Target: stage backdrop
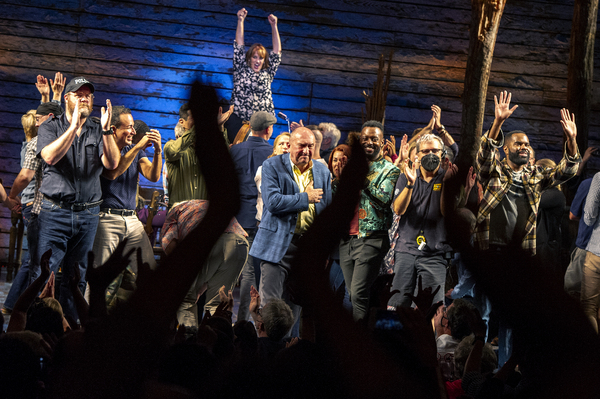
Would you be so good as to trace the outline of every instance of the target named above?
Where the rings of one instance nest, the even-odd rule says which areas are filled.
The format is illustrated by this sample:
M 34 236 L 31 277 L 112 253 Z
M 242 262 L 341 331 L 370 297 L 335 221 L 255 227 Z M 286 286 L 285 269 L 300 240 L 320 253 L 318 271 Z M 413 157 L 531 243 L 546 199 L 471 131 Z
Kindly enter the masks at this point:
M 5 186 L 10 186 L 20 169 L 19 158 L 23 133 L 20 123 L 21 115 L 39 105 L 39 95 L 34 85 L 38 73 L 51 79 L 58 70 L 70 78 L 83 75 L 96 85 L 95 116 L 108 97 L 114 105 L 124 105 L 132 109 L 134 117 L 161 131 L 163 141 L 173 139 L 178 107 L 187 99 L 190 81 L 199 78 L 218 87 L 220 96 L 227 102 L 232 88 L 232 45 L 235 35 L 237 10 L 244 7 L 249 11 L 245 27 L 247 45 L 258 41 L 271 49 L 271 36 L 267 16 L 272 13 L 278 16 L 283 50 L 283 60 L 272 86 L 276 110 L 305 123 L 335 122 L 344 133 L 361 128 L 362 91 L 371 88 L 375 80 L 379 55 L 394 51 L 392 74 L 385 125 L 386 133 L 400 136 L 426 124 L 431 116 L 430 106 L 437 103 L 442 109 L 442 122 L 454 136 L 458 136 L 471 11 L 470 0 L 446 0 L 442 2 L 427 2 L 412 0 L 271 0 L 267 1 L 199 0 L 36 0 L 0 1 L 0 173 Z M 569 40 L 573 10 L 573 0 L 510 0 L 506 7 L 498 36 L 489 88 L 486 127 L 493 121 L 493 94 L 501 90 L 510 90 L 520 107 L 506 125 L 506 129 L 519 128 L 526 131 L 539 157 L 560 158 L 562 134 L 559 109 L 565 105 Z M 10 223 L 8 210 L 0 207 L 0 260 L 5 259 Z M 592 114 L 590 144 L 597 144 L 600 115 Z M 276 127 L 276 134 L 287 127 L 281 122 Z M 594 95 L 594 109 L 598 108 L 598 91 Z M 153 185 L 142 179 L 143 186 Z M 600 75 L 595 73 L 595 86 Z

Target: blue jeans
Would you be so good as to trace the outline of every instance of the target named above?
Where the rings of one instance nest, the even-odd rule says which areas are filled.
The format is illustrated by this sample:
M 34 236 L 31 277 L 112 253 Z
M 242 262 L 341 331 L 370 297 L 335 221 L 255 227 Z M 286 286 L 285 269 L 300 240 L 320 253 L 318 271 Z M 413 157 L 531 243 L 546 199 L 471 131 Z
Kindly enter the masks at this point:
M 32 213 L 32 205 L 28 206 L 22 204 L 22 215 L 27 232 L 26 236 L 28 245 L 29 259 L 23 260 L 22 264 L 13 280 L 11 287 L 4 303 L 4 307 L 12 310 L 19 297 L 25 290 L 37 277 L 40 271 L 36 265 L 39 259 L 36 253 L 38 240 L 38 216 Z
M 81 291 L 85 291 L 85 278 L 87 266 L 87 254 L 92 250 L 99 219 L 99 205 L 86 210 L 76 212 L 69 209 L 63 209 L 44 199 L 39 217 L 39 242 L 38 251 L 40 258 L 48 249 L 52 249 L 52 255 L 50 259 L 50 270 L 56 274 L 62 262 L 63 265 L 63 275 L 59 291 L 60 295 L 59 300 L 65 315 L 71 316 L 77 321 L 78 317 L 69 285 L 73 265 L 80 267 L 81 278 L 78 285 Z

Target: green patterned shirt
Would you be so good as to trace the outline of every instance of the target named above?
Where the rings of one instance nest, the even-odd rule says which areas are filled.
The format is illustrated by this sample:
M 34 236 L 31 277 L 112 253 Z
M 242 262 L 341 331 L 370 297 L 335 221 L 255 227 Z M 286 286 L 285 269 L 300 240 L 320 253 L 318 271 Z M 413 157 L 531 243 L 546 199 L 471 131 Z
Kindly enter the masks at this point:
M 378 160 L 370 163 L 367 177 L 366 188 L 362 191 L 358 209 L 359 231 L 359 237 L 365 237 L 376 234 L 386 234 L 392 222 L 392 215 L 391 204 L 393 197 L 395 185 L 401 171 L 390 162 L 382 157 Z

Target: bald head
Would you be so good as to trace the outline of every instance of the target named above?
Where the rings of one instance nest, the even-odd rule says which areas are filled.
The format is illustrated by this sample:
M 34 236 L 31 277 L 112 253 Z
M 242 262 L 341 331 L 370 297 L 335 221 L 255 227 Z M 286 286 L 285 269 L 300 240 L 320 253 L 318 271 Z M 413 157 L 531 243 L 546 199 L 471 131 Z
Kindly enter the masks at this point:
M 312 137 L 314 143 L 314 135 L 311 130 L 305 127 L 299 127 L 294 130 L 291 134 L 290 141 L 292 142 L 295 140 L 303 138 Z
M 313 152 L 315 145 L 315 140 L 313 132 L 309 129 L 305 127 L 300 127 L 293 131 L 290 138 L 290 161 L 302 171 L 306 170 L 309 166 L 311 161 Z

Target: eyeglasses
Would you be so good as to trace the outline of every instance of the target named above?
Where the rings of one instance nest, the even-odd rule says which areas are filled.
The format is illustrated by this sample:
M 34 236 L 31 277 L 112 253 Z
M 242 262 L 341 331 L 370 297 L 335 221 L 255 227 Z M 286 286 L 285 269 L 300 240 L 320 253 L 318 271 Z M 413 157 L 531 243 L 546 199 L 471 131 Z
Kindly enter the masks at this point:
M 437 155 L 437 154 L 441 153 L 442 149 L 424 149 L 419 151 L 420 152 L 424 154 L 427 154 L 432 153 Z

